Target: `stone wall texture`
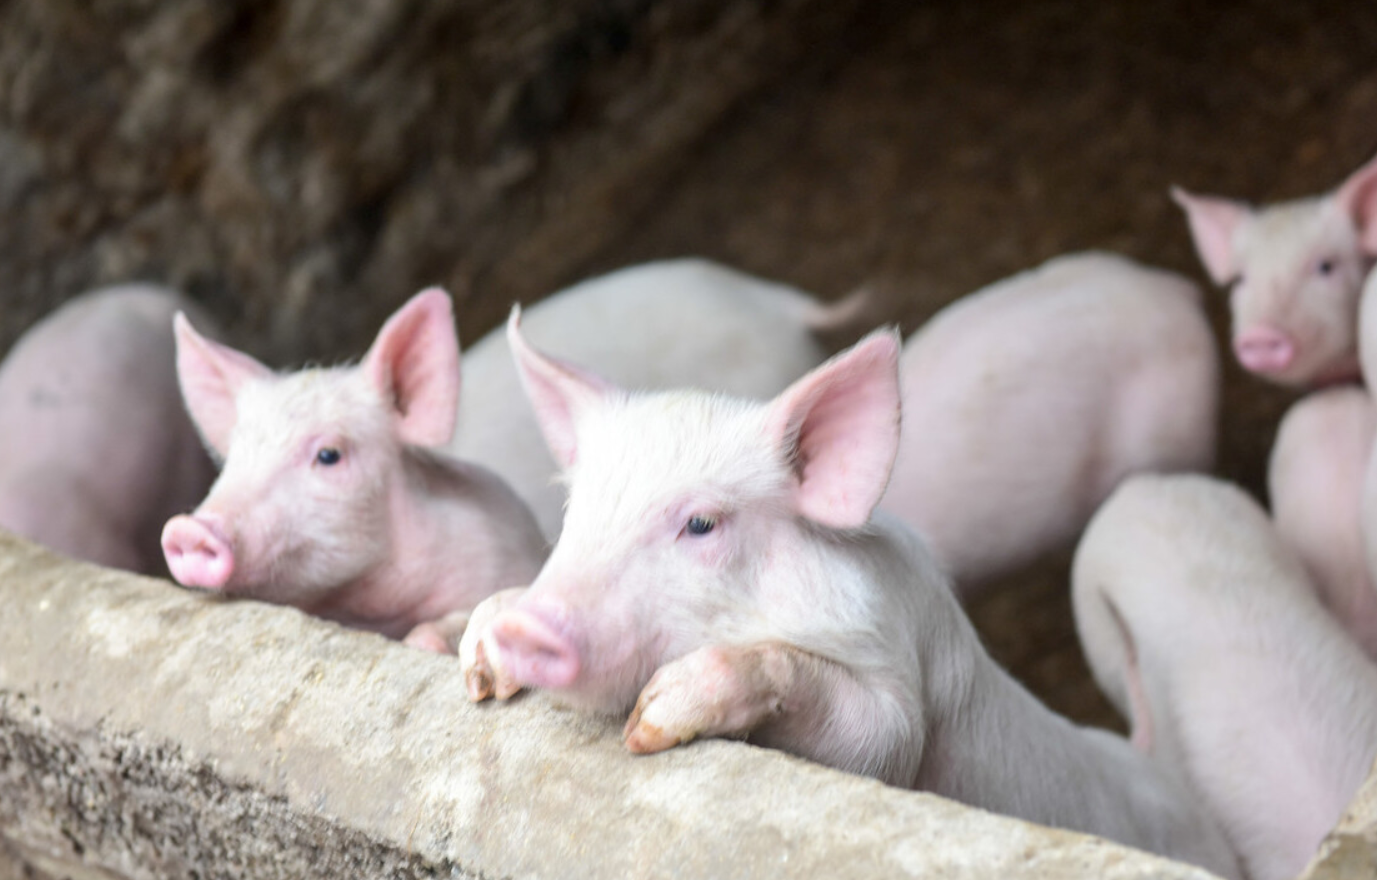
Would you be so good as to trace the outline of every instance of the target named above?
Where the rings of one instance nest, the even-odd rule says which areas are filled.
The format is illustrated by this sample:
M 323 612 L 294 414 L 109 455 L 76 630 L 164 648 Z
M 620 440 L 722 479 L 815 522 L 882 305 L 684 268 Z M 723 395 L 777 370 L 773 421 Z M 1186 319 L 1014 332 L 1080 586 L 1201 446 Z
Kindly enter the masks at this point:
M 798 878 L 926 877 L 1204 880 L 1209 874 L 1085 836 L 1042 828 L 848 775 L 739 743 L 708 741 L 642 759 L 623 750 L 616 722 L 579 716 L 532 697 L 497 706 L 468 704 L 457 660 L 430 655 L 280 608 L 189 593 L 163 582 L 66 562 L 34 546 L 0 538 L 0 583 L 6 610 L 0 623 L 0 841 L 38 877 L 120 878 L 561 877 Z

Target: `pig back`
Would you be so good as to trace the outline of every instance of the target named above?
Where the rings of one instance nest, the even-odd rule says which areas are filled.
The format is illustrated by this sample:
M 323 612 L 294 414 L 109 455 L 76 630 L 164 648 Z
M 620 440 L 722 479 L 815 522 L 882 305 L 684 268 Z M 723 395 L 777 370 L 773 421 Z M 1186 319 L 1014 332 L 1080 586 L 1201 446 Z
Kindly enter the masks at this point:
M 1299 872 L 1360 785 L 1377 751 L 1377 669 L 1319 605 L 1300 562 L 1280 540 L 1260 506 L 1237 488 L 1205 476 L 1135 476 L 1114 493 L 1088 527 L 1073 564 L 1073 594 L 1078 630 L 1097 679 L 1122 707 L 1129 687 L 1124 662 L 1126 640 L 1131 646 L 1150 718 L 1152 755 L 1179 768 L 1222 823 L 1251 877 L 1290 877 Z M 1110 607 L 1119 622 L 1106 619 Z
M 1109 254 L 1089 253 L 1064 257 L 990 286 L 947 307 L 907 341 L 901 361 L 903 427 L 899 454 L 883 506 L 929 537 L 935 551 L 963 589 L 1005 574 L 1072 541 L 1098 504 L 1129 472 L 1207 468 L 1213 461 L 1218 403 L 1218 356 L 1196 287 L 1184 278 Z
M 99 544 L 81 531 L 99 528 L 134 547 L 132 558 L 91 560 L 133 566 L 144 572 L 162 571 L 158 534 L 166 517 L 192 507 L 210 484 L 214 469 L 183 409 L 176 377 L 172 317 L 178 309 L 195 310 L 176 292 L 152 285 L 130 284 L 97 290 L 74 299 L 36 324 L 15 345 L 0 367 L 0 488 L 8 526 L 59 550 L 88 559 L 82 548 Z

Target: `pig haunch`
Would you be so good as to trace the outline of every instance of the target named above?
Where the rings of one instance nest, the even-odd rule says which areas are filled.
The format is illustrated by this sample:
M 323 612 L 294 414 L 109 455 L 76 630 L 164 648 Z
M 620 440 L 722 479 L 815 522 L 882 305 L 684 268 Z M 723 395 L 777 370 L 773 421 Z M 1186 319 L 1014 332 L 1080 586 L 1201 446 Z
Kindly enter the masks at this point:
M 1277 536 L 1262 509 L 1239 489 L 1204 476 L 1135 476 L 1115 492 L 1092 521 L 1075 555 L 1073 593 L 1077 627 L 1097 682 L 1133 724 L 1136 736 L 1157 764 L 1178 768 L 1221 825 L 1250 880 L 1277 880 L 1297 876 L 1358 790 L 1377 752 L 1377 669 L 1320 605 L 1300 563 Z
M 450 650 L 478 601 L 506 586 L 530 582 L 545 555 L 545 543 L 528 509 L 495 474 L 432 451 L 450 440 L 459 388 L 459 353 L 448 294 L 433 288 L 418 294 L 389 319 L 360 365 L 277 374 L 245 354 L 204 339 L 180 315 L 177 322 L 178 370 L 185 401 L 208 446 L 225 462 L 219 478 L 196 512 L 167 521 L 162 544 L 173 575 L 183 584 L 290 605 L 356 627 L 373 630 L 431 650 Z
M 1144 471 L 1208 470 L 1214 461 L 1218 414 L 1219 358 L 1197 287 L 1182 277 L 1109 254 L 1094 252 L 1064 256 L 985 288 L 945 308 L 907 341 L 900 363 L 905 425 L 893 474 L 881 506 L 923 534 L 963 595 L 1072 543 L 1101 501 L 1129 474 Z
M 1377 161 L 1376 157 L 1354 173 L 1330 194 L 1256 208 L 1231 199 L 1193 194 L 1173 187 L 1172 197 L 1186 213 L 1197 252 L 1216 285 L 1232 285 L 1230 297 L 1233 325 L 1233 348 L 1238 360 L 1247 370 L 1281 385 L 1306 386 L 1353 379 L 1358 371 L 1356 332 L 1359 294 L 1363 280 L 1377 256 Z
M 1369 572 L 1362 522 L 1364 483 L 1377 431 L 1377 409 L 1366 389 L 1356 386 L 1344 386 L 1311 393 L 1292 405 L 1281 422 L 1269 461 L 1268 486 L 1274 524 L 1279 535 L 1298 554 L 1318 592 L 1321 602 L 1373 658 L 1377 656 L 1377 588 Z
M 531 306 L 525 313 L 524 324 L 531 337 L 562 356 L 630 389 L 693 387 L 747 397 L 771 397 L 827 356 L 813 333 L 853 318 L 865 303 L 859 295 L 827 308 L 795 288 L 766 281 L 702 259 L 676 259 L 637 265 L 584 281 Z M 532 508 L 545 534 L 552 540 L 559 534 L 565 491 L 553 481 L 558 472 L 523 397 L 504 332 L 499 327 L 470 347 L 463 361 L 468 388 L 460 403 L 455 439 L 448 448 L 458 457 L 484 465 L 503 477 Z
M 1116 736 L 1077 728 L 1046 709 L 988 658 L 922 540 L 889 516 L 871 516 L 884 489 L 899 438 L 898 339 L 879 331 L 797 381 L 768 403 L 683 391 L 631 394 L 532 349 L 520 334 L 516 312 L 508 326 L 510 344 L 540 427 L 570 489 L 563 532 L 545 567 L 528 589 L 503 591 L 478 606 L 460 644 L 460 657 L 471 698 L 508 697 L 525 685 L 548 688 L 561 700 L 595 713 L 627 713 L 624 742 L 635 752 L 656 752 L 703 736 L 737 736 L 899 785 L 923 788 L 999 812 L 1103 835 L 1238 876 L 1232 856 L 1211 821 L 1194 807 L 1179 782 Z
M 211 483 L 215 472 L 181 406 L 176 381 L 172 315 L 192 305 L 174 291 L 152 285 L 129 284 L 92 291 L 69 302 L 36 324 L 17 342 L 0 367 L 0 526 L 72 557 L 147 574 L 165 572 L 157 535 L 167 517 L 194 504 Z

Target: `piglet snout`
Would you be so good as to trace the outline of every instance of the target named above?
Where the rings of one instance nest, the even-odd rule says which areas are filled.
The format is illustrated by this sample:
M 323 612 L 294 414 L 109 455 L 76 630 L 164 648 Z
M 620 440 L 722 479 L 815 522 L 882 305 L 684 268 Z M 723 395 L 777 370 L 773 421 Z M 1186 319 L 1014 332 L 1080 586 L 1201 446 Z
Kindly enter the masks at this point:
M 194 516 L 180 515 L 169 520 L 162 533 L 161 543 L 169 569 L 176 580 L 186 586 L 215 589 L 224 587 L 229 581 L 234 571 L 235 562 L 232 548 L 222 532 L 211 522 Z
M 1287 334 L 1270 326 L 1260 325 L 1241 332 L 1234 339 L 1234 348 L 1239 362 L 1247 369 L 1256 373 L 1274 373 L 1285 369 L 1293 362 L 1296 352 L 1294 343 Z
M 568 687 L 576 680 L 581 667 L 578 649 L 561 621 L 565 616 L 560 609 L 541 604 L 523 605 L 500 613 L 491 623 L 491 633 L 501 656 L 502 664 L 516 681 L 523 685 L 552 689 Z

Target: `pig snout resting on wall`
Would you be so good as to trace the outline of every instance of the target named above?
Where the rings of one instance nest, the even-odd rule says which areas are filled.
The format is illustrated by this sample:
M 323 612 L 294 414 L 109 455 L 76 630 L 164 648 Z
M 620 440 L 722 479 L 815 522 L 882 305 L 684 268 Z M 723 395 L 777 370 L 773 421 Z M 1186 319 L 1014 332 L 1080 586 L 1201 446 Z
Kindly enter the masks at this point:
M 892 466 L 899 435 L 898 339 L 878 332 L 795 382 L 769 403 L 687 391 L 630 394 L 532 349 L 522 340 L 515 312 L 509 326 L 511 347 L 542 430 L 570 488 L 564 530 L 546 566 L 530 588 L 500 592 L 477 608 L 459 649 L 471 698 L 507 697 L 524 685 L 545 688 L 586 711 L 631 714 L 624 727 L 625 744 L 634 752 L 656 752 L 702 736 L 744 736 L 839 768 L 935 792 L 1006 814 L 1095 833 L 1235 875 L 1233 857 L 1208 819 L 1194 810 L 1180 785 L 1115 735 L 1078 728 L 1044 708 L 989 658 L 919 537 L 889 517 L 870 520 Z
M 1211 278 L 1220 286 L 1232 284 L 1233 347 L 1240 364 L 1253 373 L 1283 385 L 1321 384 L 1355 377 L 1358 371 L 1356 330 L 1359 290 L 1377 252 L 1377 162 L 1376 158 L 1351 175 L 1337 190 L 1327 195 L 1291 201 L 1255 209 L 1243 202 L 1172 189 L 1172 196 L 1186 212 L 1197 251 Z
M 1290 407 L 1279 428 L 1269 463 L 1268 488 L 1276 531 L 1297 553 L 1319 591 L 1320 600 L 1371 655 L 1377 658 L 1377 590 L 1369 573 L 1362 526 L 1364 480 L 1377 431 L 1377 411 L 1367 390 L 1354 385 L 1311 393 Z
M 74 299 L 35 325 L 17 342 L 0 367 L 0 526 L 75 558 L 149 574 L 165 571 L 157 537 L 165 518 L 194 504 L 213 480 L 214 470 L 183 410 L 177 388 L 171 316 L 191 305 L 173 291 L 150 285 L 132 284 L 101 289 Z
M 555 353 L 594 370 L 611 381 L 633 389 L 695 387 L 747 397 L 771 397 L 827 356 L 813 333 L 855 309 L 853 299 L 828 308 L 793 288 L 771 283 L 701 259 L 677 259 L 634 266 L 582 282 L 530 307 L 525 314 L 525 325 L 532 338 Z M 552 540 L 559 534 L 565 491 L 553 481 L 558 470 L 525 403 L 505 336 L 500 327 L 479 340 L 465 355 L 466 393 L 460 403 L 457 430 L 450 450 L 457 456 L 487 466 L 504 478 L 531 505 L 545 534 Z
M 1072 575 L 1077 625 L 1097 682 L 1132 723 L 1134 740 L 1157 761 L 1180 769 L 1225 830 L 1251 880 L 1276 880 L 1297 876 L 1357 791 L 1377 753 L 1377 669 L 1320 605 L 1300 563 L 1277 536 L 1262 509 L 1239 489 L 1203 476 L 1138 476 L 1125 483 L 1095 516 L 1077 551 Z
M 944 309 L 907 341 L 901 361 L 904 429 L 892 479 L 880 506 L 922 533 L 963 594 L 1073 542 L 1098 505 L 1126 475 L 1137 471 L 1208 470 L 1215 454 L 1220 379 L 1217 350 L 1195 286 L 1182 277 L 1103 252 L 1064 256 L 978 291 Z
M 545 554 L 545 543 L 529 510 L 501 480 L 488 470 L 431 453 L 451 438 L 459 389 L 459 351 L 448 294 L 433 288 L 417 295 L 388 320 L 359 366 L 275 374 L 249 356 L 201 338 L 184 318 L 177 319 L 177 367 L 186 403 L 208 446 L 225 461 L 223 470 L 199 509 L 168 521 L 162 541 L 172 573 L 183 584 L 292 605 L 314 614 L 441 651 L 457 636 L 474 604 L 499 588 L 531 582 Z

